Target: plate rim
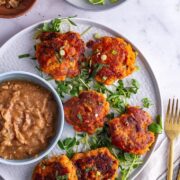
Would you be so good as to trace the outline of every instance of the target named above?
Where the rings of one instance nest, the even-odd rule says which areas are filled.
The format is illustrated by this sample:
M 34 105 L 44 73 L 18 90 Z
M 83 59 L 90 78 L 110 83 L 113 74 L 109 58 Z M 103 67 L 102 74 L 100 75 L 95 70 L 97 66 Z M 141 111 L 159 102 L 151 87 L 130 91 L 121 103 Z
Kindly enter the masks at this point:
M 93 9 L 89 8 L 81 7 L 77 5 L 76 5 L 68 0 L 65 0 L 68 4 L 76 8 L 83 10 L 92 11 L 92 12 L 105 11 L 110 10 L 116 8 L 121 4 L 125 2 L 127 0 L 121 0 L 120 2 L 113 4 L 115 5 L 110 5 L 109 7 L 105 6 L 103 7 L 102 5 L 102 8 L 93 8 L 95 9 L 91 8 Z M 94 6 L 96 6 L 95 4 Z
M 162 99 L 161 92 L 160 90 L 158 81 L 152 68 L 148 61 L 138 48 L 127 38 L 122 35 L 122 34 L 117 31 L 119 30 L 115 30 L 106 25 L 102 23 L 98 23 L 98 22 L 94 20 L 90 20 L 85 18 L 80 18 L 74 17 L 73 20 L 86 23 L 88 24 L 90 23 L 94 25 L 96 25 L 96 27 L 100 27 L 104 30 L 119 36 L 120 37 L 121 37 L 126 40 L 129 44 L 130 43 L 134 50 L 138 52 L 138 55 L 145 65 L 145 69 L 147 69 L 153 82 L 155 92 L 159 102 L 158 102 L 160 106 L 159 108 L 159 112 L 158 112 L 161 116 L 163 120 L 163 112 Z M 20 31 L 13 36 L 4 43 L 0 48 L 0 56 L 6 48 L 10 42 L 11 41 L 27 31 L 34 29 L 40 25 L 46 22 L 49 22 L 55 18 L 51 18 L 46 20 L 40 21 L 25 28 Z M 151 157 L 157 146 L 158 138 L 159 140 L 159 135 L 156 135 L 156 140 L 152 147 L 151 148 L 147 156 L 147 157 L 142 164 L 141 166 L 134 171 L 134 174 L 132 174 L 128 177 L 132 180 L 134 179 L 141 173 L 148 163 Z M 59 17 L 62 18 L 68 18 L 66 17 Z

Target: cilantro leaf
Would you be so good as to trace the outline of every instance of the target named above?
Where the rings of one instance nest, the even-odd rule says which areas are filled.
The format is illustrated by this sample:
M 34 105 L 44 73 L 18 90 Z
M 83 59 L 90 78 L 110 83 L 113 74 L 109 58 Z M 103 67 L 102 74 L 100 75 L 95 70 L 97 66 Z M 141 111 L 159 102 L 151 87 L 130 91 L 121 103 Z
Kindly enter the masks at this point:
M 157 121 L 152 123 L 148 126 L 148 130 L 155 133 L 155 134 L 159 134 L 163 132 L 162 121 L 162 119 L 160 115 L 157 115 L 156 120 Z
M 152 104 L 151 100 L 146 97 L 147 98 L 144 98 L 141 100 L 143 104 L 144 109 L 145 108 L 149 108 Z

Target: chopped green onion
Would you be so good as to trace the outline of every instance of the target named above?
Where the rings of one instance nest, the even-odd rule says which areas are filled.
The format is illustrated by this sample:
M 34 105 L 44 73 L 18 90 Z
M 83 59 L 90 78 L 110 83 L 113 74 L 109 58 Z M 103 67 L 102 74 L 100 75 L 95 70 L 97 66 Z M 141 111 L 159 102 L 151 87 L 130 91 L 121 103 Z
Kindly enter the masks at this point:
M 92 27 L 91 25 L 90 27 L 89 27 L 82 32 L 81 35 L 82 36 L 88 32 Z
M 112 52 L 113 55 L 116 55 L 117 53 L 117 51 L 113 49 Z
M 89 0 L 90 3 L 96 5 L 101 5 L 105 4 L 105 0 Z
M 83 120 L 83 119 L 81 114 L 77 114 L 77 116 L 81 123 Z
M 64 56 L 65 54 L 65 52 L 62 48 L 59 52 L 60 56 Z
M 23 54 L 18 56 L 19 59 L 24 58 L 30 57 L 30 54 Z
M 104 81 L 108 79 L 106 78 L 108 77 L 104 76 L 102 78 Z
M 104 61 L 107 59 L 107 55 L 101 55 L 101 60 Z
M 96 33 L 92 36 L 96 39 L 100 39 L 101 37 L 99 33 Z
M 118 0 L 110 0 L 110 3 L 114 3 L 118 2 Z

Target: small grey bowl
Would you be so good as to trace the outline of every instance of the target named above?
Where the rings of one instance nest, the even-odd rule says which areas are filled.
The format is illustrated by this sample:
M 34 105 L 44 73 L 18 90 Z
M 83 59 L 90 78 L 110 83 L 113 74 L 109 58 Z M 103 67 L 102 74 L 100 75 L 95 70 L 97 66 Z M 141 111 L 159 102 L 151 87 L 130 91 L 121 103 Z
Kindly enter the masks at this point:
M 10 80 L 25 80 L 39 85 L 50 91 L 52 94 L 53 95 L 58 107 L 58 112 L 56 128 L 55 136 L 52 139 L 50 143 L 46 149 L 44 151 L 40 152 L 38 156 L 36 157 L 32 157 L 27 159 L 19 160 L 11 160 L 0 158 L 0 163 L 12 165 L 25 165 L 33 163 L 43 158 L 44 157 L 54 148 L 62 133 L 64 124 L 64 115 L 63 106 L 61 100 L 56 91 L 47 81 L 38 76 L 31 73 L 20 71 L 11 71 L 13 72 L 9 72 L 1 74 L 0 75 L 0 83 Z

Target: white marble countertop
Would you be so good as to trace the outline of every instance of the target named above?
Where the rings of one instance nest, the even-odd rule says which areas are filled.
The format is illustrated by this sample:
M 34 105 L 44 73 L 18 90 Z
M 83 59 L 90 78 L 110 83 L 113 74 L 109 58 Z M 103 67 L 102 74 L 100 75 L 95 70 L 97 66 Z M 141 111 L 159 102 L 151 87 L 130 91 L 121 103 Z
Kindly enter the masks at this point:
M 60 16 L 67 16 L 76 15 L 80 17 L 91 19 L 117 30 L 126 37 L 138 47 L 146 57 L 154 71 L 160 86 L 164 107 L 167 106 L 168 97 L 176 97 L 180 98 L 180 0 L 150 0 L 152 1 L 144 0 L 128 0 L 124 3 L 116 8 L 107 11 L 99 12 L 91 12 L 77 9 L 71 6 L 63 0 L 38 0 L 33 9 L 24 16 L 13 19 L 0 19 L 0 46 L 15 34 L 21 30 L 39 21 Z M 161 179 L 160 175 L 166 170 L 166 157 L 160 158 L 154 155 L 145 169 L 137 179 L 138 180 L 152 180 Z M 166 137 L 162 135 L 159 141 L 159 149 L 163 149 L 166 156 L 167 152 L 167 141 L 162 139 Z M 176 150 L 176 160 L 180 155 L 180 150 Z M 151 172 L 151 179 L 144 175 Z M 1 173 L 1 165 L 0 167 L 0 175 Z M 156 172 L 158 168 L 160 172 Z

